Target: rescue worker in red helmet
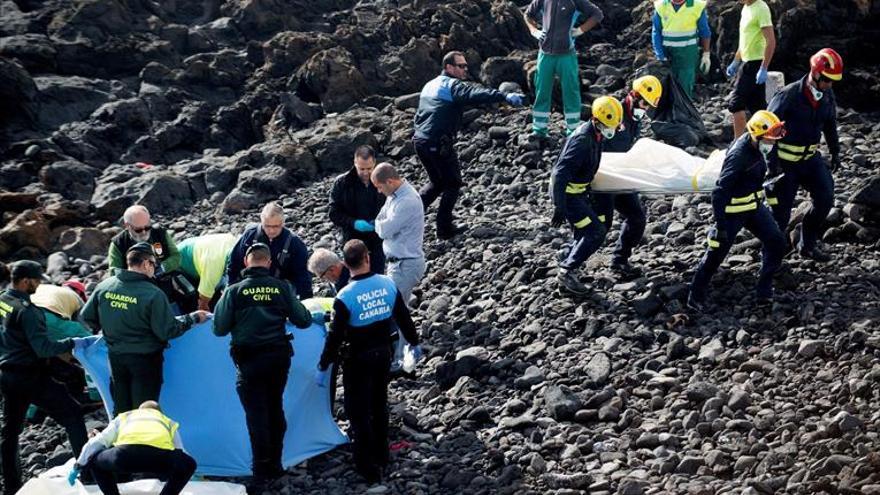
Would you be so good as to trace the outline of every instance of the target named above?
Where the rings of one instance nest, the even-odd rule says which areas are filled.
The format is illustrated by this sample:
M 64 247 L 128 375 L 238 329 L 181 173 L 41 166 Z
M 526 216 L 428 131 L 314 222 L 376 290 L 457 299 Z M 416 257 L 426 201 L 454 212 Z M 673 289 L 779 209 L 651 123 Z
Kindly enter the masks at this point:
M 840 165 L 840 146 L 838 137 L 835 96 L 832 89 L 833 83 L 842 79 L 843 61 L 840 55 L 832 48 L 823 48 L 810 58 L 810 72 L 798 81 L 786 86 L 773 97 L 768 108 L 786 123 L 786 135 L 778 143 L 779 172 L 784 174 L 773 186 L 773 190 L 768 192 L 768 203 L 772 206 L 774 217 L 783 233 L 788 226 L 791 211 L 798 188 L 802 187 L 810 193 L 811 207 L 804 218 L 798 235 L 792 242 L 801 256 L 821 262 L 828 262 L 831 257 L 818 247 L 818 241 L 823 231 L 824 221 L 833 205 L 834 189 L 832 174 Z M 830 155 L 830 163 L 820 154 L 819 145 L 823 133 Z

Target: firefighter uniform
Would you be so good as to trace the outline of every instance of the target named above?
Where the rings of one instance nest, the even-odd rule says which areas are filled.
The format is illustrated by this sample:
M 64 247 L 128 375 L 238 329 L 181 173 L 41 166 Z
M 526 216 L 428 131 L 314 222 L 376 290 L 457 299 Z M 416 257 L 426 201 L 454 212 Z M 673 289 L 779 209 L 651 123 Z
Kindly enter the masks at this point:
M 193 475 L 197 466 L 196 461 L 183 450 L 183 444 L 179 434 L 179 425 L 157 409 L 140 408 L 121 414 L 113 419 L 106 429 L 91 439 L 75 463 L 71 481 L 81 469 L 89 468 L 103 495 L 119 495 L 116 474 L 149 473 L 160 476 L 166 482 L 159 495 L 176 495 L 180 493 Z
M 646 225 L 646 216 L 638 192 L 616 194 L 608 193 L 594 193 L 594 203 L 599 220 L 602 221 L 607 231 L 611 228 L 615 209 L 624 219 L 620 234 L 613 250 L 612 265 L 626 265 L 634 247 L 641 241 Z M 629 95 L 623 103 L 624 109 L 624 114 L 621 126 L 612 139 L 603 141 L 603 151 L 614 152 L 628 152 L 640 135 L 640 121 L 633 116 L 633 98 Z
M 577 270 L 601 245 L 607 232 L 603 221 L 599 217 L 592 204 L 590 185 L 599 167 L 602 149 L 602 137 L 598 134 L 594 123 L 590 121 L 583 124 L 567 139 L 552 171 L 551 178 L 551 188 L 552 200 L 555 208 L 564 212 L 566 219 L 573 229 L 574 243 L 560 267 L 568 271 Z
M 270 479 L 280 476 L 283 471 L 281 460 L 286 424 L 283 407 L 283 392 L 286 387 L 293 349 L 291 342 L 292 336 L 287 333 L 285 326 L 288 320 L 301 329 L 311 325 L 311 315 L 298 299 L 288 283 L 273 276 L 268 268 L 253 266 L 243 270 L 241 281 L 228 287 L 216 306 L 213 330 L 217 336 L 231 335 L 231 355 L 238 371 L 236 388 L 245 413 L 253 455 L 253 473 L 255 478 Z
M 757 286 L 757 297 L 768 298 L 772 296 L 772 277 L 780 266 L 784 252 L 784 239 L 769 210 L 764 204 L 763 182 L 767 171 L 767 163 L 749 133 L 745 133 L 728 149 L 716 187 L 712 194 L 712 203 L 716 226 L 709 231 L 708 247 L 695 273 L 691 284 L 689 300 L 700 306 L 705 300 L 710 280 L 730 250 L 739 231 L 744 227 L 754 234 L 762 243 L 762 263 Z M 774 160 L 775 149 L 770 154 L 768 160 Z
M 839 161 L 840 147 L 838 137 L 835 100 L 833 90 L 827 90 L 819 101 L 815 100 L 807 87 L 809 76 L 786 86 L 773 97 L 768 109 L 776 114 L 786 125 L 786 134 L 778 144 L 779 163 L 784 176 L 774 185 L 775 199 L 767 198 L 772 205 L 774 217 L 780 229 L 784 232 L 789 223 L 791 211 L 798 188 L 803 187 L 811 194 L 811 207 L 804 218 L 802 232 L 797 248 L 802 251 L 813 249 L 823 230 L 824 221 L 833 204 L 834 182 L 826 161 L 818 150 L 821 135 L 824 134 L 833 162 Z
M 148 276 L 134 271 L 121 270 L 99 284 L 81 311 L 83 320 L 93 328 L 101 330 L 108 347 L 111 372 L 111 386 L 115 415 L 128 411 L 149 400 L 158 401 L 163 380 L 163 353 L 170 340 L 183 334 L 199 320 L 194 313 L 175 317 L 167 297 Z
M 408 309 L 393 281 L 384 275 L 368 273 L 354 276 L 346 287 L 341 290 L 334 302 L 334 316 L 318 368 L 325 371 L 335 361 L 344 343 L 346 347 L 342 352 L 344 406 L 351 425 L 355 465 L 358 472 L 371 482 L 379 481 L 382 470 L 389 462 L 387 394 L 391 356 L 391 324 L 396 323 L 404 337 L 412 346 L 418 345 L 419 339 Z
M 45 318 L 42 311 L 31 303 L 29 295 L 14 289 L 8 289 L 0 293 L 0 392 L 3 398 L 2 429 L 0 429 L 0 459 L 4 484 L 4 494 L 14 495 L 22 485 L 19 462 L 19 438 L 29 405 L 34 404 L 43 409 L 66 430 L 74 454 L 78 455 L 88 438 L 80 406 L 68 392 L 64 386 L 51 378 L 48 358 L 72 351 L 74 342 L 70 339 L 55 341 L 48 338 Z

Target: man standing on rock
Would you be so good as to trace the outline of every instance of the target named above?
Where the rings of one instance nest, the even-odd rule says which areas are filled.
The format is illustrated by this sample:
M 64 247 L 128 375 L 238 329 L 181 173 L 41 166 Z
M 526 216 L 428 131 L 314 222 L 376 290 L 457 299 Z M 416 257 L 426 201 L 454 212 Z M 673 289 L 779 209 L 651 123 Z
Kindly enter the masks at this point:
M 454 225 L 453 210 L 463 184 L 457 155 L 454 149 L 454 140 L 461 124 L 463 111 L 466 106 L 506 101 L 513 106 L 522 106 L 522 95 L 504 93 L 464 81 L 468 73 L 468 65 L 463 53 L 454 50 L 443 57 L 443 70 L 441 74 L 427 83 L 421 91 L 418 109 L 414 121 L 415 129 L 413 143 L 417 154 L 430 180 L 420 191 L 424 211 L 439 197 L 441 198 L 436 217 L 438 239 L 449 239 L 460 233 L 463 229 Z
M 14 495 L 22 485 L 19 462 L 19 438 L 29 405 L 34 404 L 43 409 L 57 422 L 65 428 L 74 454 L 78 456 L 87 440 L 87 435 L 80 404 L 70 395 L 64 386 L 51 378 L 48 359 L 54 356 L 65 356 L 70 359 L 70 351 L 86 342 L 81 339 L 64 339 L 56 342 L 48 338 L 45 318 L 41 310 L 31 303 L 30 296 L 34 294 L 43 276 L 42 266 L 33 261 L 20 261 L 11 266 L 12 286 L 0 294 L 0 392 L 3 398 L 2 428 L 0 432 L 0 463 L 2 467 L 4 495 Z
M 772 112 L 761 110 L 751 117 L 747 125 L 747 133 L 736 140 L 727 151 L 716 187 L 712 193 L 712 204 L 716 224 L 709 232 L 707 250 L 694 274 L 687 303 L 688 307 L 699 313 L 704 311 L 706 296 L 711 278 L 725 258 L 733 244 L 738 232 L 744 227 L 754 234 L 762 243 L 762 264 L 755 294 L 759 301 L 769 301 L 773 294 L 773 276 L 781 264 L 785 248 L 784 238 L 763 200 L 764 194 L 763 183 L 770 163 L 773 169 L 776 158 L 776 142 L 785 135 L 784 123 Z
M 745 131 L 746 123 L 746 110 L 753 114 L 766 107 L 765 85 L 769 66 L 775 51 L 776 41 L 770 9 L 763 0 L 743 0 L 743 5 L 739 26 L 739 35 L 738 48 L 733 61 L 726 69 L 727 77 L 736 77 L 728 108 L 733 116 L 734 136 L 737 140 Z
M 372 147 L 364 145 L 357 148 L 354 155 L 354 165 L 352 169 L 336 178 L 331 189 L 329 215 L 332 222 L 339 230 L 341 235 L 341 245 L 352 239 L 361 239 L 370 248 L 371 270 L 375 273 L 385 273 L 385 259 L 382 248 L 382 241 L 375 232 L 375 219 L 384 202 L 384 198 L 372 184 L 370 178 L 375 166 L 375 153 Z M 347 270 L 341 276 L 341 283 L 344 284 L 348 277 Z
M 532 114 L 533 122 L 532 127 L 534 135 L 539 138 L 547 137 L 554 82 L 558 76 L 561 84 L 564 114 L 567 134 L 571 134 L 581 123 L 581 100 L 578 62 L 574 39 L 591 30 L 602 21 L 604 15 L 600 9 L 588 0 L 532 0 L 525 12 L 525 21 L 533 37 L 539 40 L 539 50 L 534 81 L 535 87 L 535 98 Z
M 330 377 L 329 365 L 337 360 L 343 343 L 348 345 L 342 353 L 344 399 L 345 410 L 350 421 L 356 470 L 371 484 L 381 481 L 382 471 L 389 463 L 387 390 L 391 358 L 390 337 L 393 321 L 410 344 L 415 347 L 413 352 L 417 360 L 422 354 L 416 329 L 401 293 L 390 278 L 370 272 L 369 251 L 361 240 L 351 240 L 343 247 L 344 262 L 351 272 L 351 281 L 337 296 L 334 302 L 334 316 L 314 379 L 319 386 L 326 387 Z
M 393 280 L 405 303 L 409 304 L 413 290 L 425 274 L 426 266 L 423 248 L 424 226 L 424 214 L 421 201 L 414 187 L 408 182 L 402 179 L 390 163 L 381 163 L 373 172 L 371 179 L 377 190 L 386 197 L 386 201 L 376 218 L 375 226 L 376 232 L 383 240 L 383 248 L 387 261 L 386 274 Z
M 672 73 L 689 97 L 693 98 L 693 89 L 696 78 L 696 71 L 698 67 L 703 74 L 708 74 L 711 67 L 710 46 L 711 32 L 705 8 L 707 3 L 703 0 L 656 0 L 654 4 L 654 11 L 652 23 L 652 42 L 655 55 L 659 61 L 669 62 Z
M 561 289 L 577 295 L 586 295 L 590 290 L 578 279 L 577 270 L 601 246 L 606 234 L 606 227 L 596 213 L 592 202 L 590 185 L 600 165 L 603 142 L 614 137 L 623 117 L 623 108 L 619 100 L 611 96 L 602 96 L 593 100 L 591 120 L 583 124 L 567 139 L 551 172 L 550 187 L 554 209 L 551 226 L 558 228 L 567 220 L 573 229 L 574 241 L 565 259 L 560 263 L 557 280 Z
M 128 411 L 149 400 L 158 401 L 163 381 L 163 354 L 169 340 L 181 335 L 194 325 L 207 319 L 209 313 L 199 310 L 187 315 L 175 317 L 167 297 L 153 282 L 158 263 L 152 247 L 145 243 L 138 243 L 127 250 L 126 257 L 127 269 L 121 270 L 99 284 L 82 310 L 82 319 L 93 328 L 101 330 L 107 344 L 111 374 L 111 389 L 114 405 L 114 415 Z
M 231 333 L 231 355 L 238 373 L 236 388 L 245 413 L 252 448 L 254 485 L 260 488 L 284 474 L 281 462 L 284 436 L 287 428 L 283 407 L 283 395 L 293 354 L 292 337 L 286 330 L 287 320 L 300 328 L 309 328 L 313 317 L 296 297 L 289 284 L 271 275 L 270 270 L 272 259 L 269 246 L 257 242 L 248 248 L 245 258 L 246 269 L 242 272 L 243 279 L 227 288 L 217 305 L 213 328 L 215 335 L 224 336 Z M 321 324 L 325 323 L 321 313 Z
M 242 279 L 241 271 L 245 268 L 244 259 L 248 247 L 257 242 L 263 243 L 269 246 L 272 253 L 272 261 L 270 273 L 277 278 L 290 282 L 296 291 L 297 296 L 302 300 L 312 297 L 311 276 L 307 269 L 308 252 L 306 246 L 300 238 L 289 229 L 284 227 L 285 217 L 283 208 L 277 202 L 269 202 L 263 208 L 260 215 L 260 224 L 250 226 L 242 234 L 231 252 L 226 272 L 230 285 Z
M 625 219 L 613 253 L 611 269 L 621 275 L 627 277 L 639 276 L 640 271 L 629 263 L 629 258 L 634 247 L 641 241 L 646 225 L 646 217 L 638 192 L 613 194 L 609 193 L 595 193 L 594 202 L 599 220 L 603 222 L 607 232 L 611 228 L 615 209 Z M 648 75 L 636 79 L 632 85 L 632 89 L 623 101 L 623 117 L 619 128 L 613 138 L 603 141 L 603 151 L 624 153 L 629 151 L 639 136 L 642 119 L 646 118 L 646 110 L 650 107 L 656 108 L 662 95 L 662 84 L 655 76 Z
M 821 262 L 830 261 L 830 256 L 817 247 L 818 240 L 822 233 L 825 220 L 834 202 L 834 186 L 832 174 L 840 165 L 840 147 L 837 128 L 835 96 L 832 87 L 834 82 L 842 79 L 844 61 L 834 49 L 824 48 L 810 58 L 810 72 L 800 80 L 788 85 L 775 95 L 768 108 L 786 122 L 786 135 L 778 142 L 778 155 L 783 177 L 775 183 L 773 189 L 776 196 L 776 204 L 768 197 L 778 226 L 784 233 L 787 229 L 795 196 L 800 185 L 810 192 L 811 207 L 803 219 L 800 235 L 793 243 L 801 256 Z M 823 133 L 831 155 L 830 166 L 823 158 L 818 148 Z

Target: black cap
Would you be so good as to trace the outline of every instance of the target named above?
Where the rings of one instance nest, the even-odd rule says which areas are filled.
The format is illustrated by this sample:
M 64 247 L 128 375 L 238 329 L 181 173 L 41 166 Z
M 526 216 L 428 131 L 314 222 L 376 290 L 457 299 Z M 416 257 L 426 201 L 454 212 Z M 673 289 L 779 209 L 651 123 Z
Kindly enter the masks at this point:
M 13 280 L 18 280 L 26 278 L 37 279 L 43 279 L 43 267 L 38 263 L 31 260 L 23 260 L 17 262 L 12 265 L 11 275 Z
M 126 254 L 134 251 L 141 252 L 152 255 L 154 254 L 153 248 L 149 243 L 145 242 L 138 242 L 129 248 L 126 252 Z
M 246 257 L 253 252 L 258 250 L 263 251 L 271 255 L 270 247 L 266 244 L 261 242 L 257 242 L 248 247 L 245 254 Z

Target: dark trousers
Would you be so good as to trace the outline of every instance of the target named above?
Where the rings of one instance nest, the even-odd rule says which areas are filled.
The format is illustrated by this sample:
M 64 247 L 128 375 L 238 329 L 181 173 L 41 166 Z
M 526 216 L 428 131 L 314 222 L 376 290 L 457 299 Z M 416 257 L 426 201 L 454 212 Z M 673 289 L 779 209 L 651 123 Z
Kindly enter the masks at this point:
M 627 263 L 634 248 L 642 239 L 646 226 L 646 215 L 639 197 L 638 193 L 609 194 L 605 193 L 594 193 L 594 203 L 598 217 L 604 216 L 603 222 L 607 232 L 612 227 L 614 211 L 618 212 L 623 219 L 620 234 L 613 250 L 612 263 Z
M 32 403 L 43 409 L 58 423 L 65 428 L 74 456 L 78 456 L 88 438 L 80 406 L 70 395 L 65 387 L 51 378 L 47 370 L 20 371 L 4 370 L 0 372 L 0 392 L 3 398 L 2 429 L 0 427 L 0 459 L 4 484 L 4 493 L 8 495 L 16 493 L 21 486 L 21 480 L 19 460 L 19 440 L 28 407 Z
M 691 297 L 700 302 L 705 300 L 708 287 L 711 278 L 725 258 L 733 244 L 738 232 L 744 227 L 754 234 L 762 243 L 762 263 L 757 286 L 757 296 L 762 297 L 772 296 L 772 284 L 773 276 L 780 266 L 785 250 L 785 244 L 784 237 L 773 219 L 769 210 L 761 204 L 754 212 L 748 213 L 728 214 L 723 225 L 728 239 L 715 248 L 709 246 L 694 275 L 691 285 Z
M 766 108 L 766 84 L 757 84 L 756 77 L 762 63 L 762 59 L 743 63 L 735 80 L 734 87 L 728 105 L 728 110 L 732 113 L 748 110 L 752 114 L 758 111 Z
M 368 245 L 370 258 L 370 268 L 372 273 L 381 274 L 385 273 L 386 258 L 381 243 L 379 243 L 372 246 Z M 337 291 L 338 291 L 345 287 L 350 279 L 350 273 L 347 267 L 343 266 L 339 279 L 334 285 Z
M 145 401 L 151 400 L 158 401 L 163 381 L 163 365 L 164 359 L 162 351 L 150 354 L 109 354 L 109 360 L 111 372 L 111 392 L 114 403 L 114 416 L 137 408 Z
M 287 383 L 289 370 L 293 353 L 290 342 L 283 345 L 265 346 L 257 348 L 236 347 L 233 351 L 233 358 L 238 371 L 236 387 L 241 403 L 244 409 L 251 444 L 253 460 L 252 470 L 255 477 L 270 478 L 280 475 L 283 470 L 281 462 L 284 436 L 287 428 L 283 407 L 283 394 Z
M 606 234 L 606 229 L 592 206 L 590 196 L 585 194 L 567 195 L 566 202 L 565 215 L 573 230 L 574 242 L 565 260 L 560 264 L 561 268 L 568 270 L 577 270 L 595 251 L 600 248 Z
M 791 162 L 779 160 L 785 175 L 776 182 L 774 189 L 778 202 L 773 208 L 773 215 L 781 231 L 785 232 L 789 222 L 794 201 L 798 188 L 802 187 L 809 192 L 811 199 L 811 207 L 803 219 L 801 245 L 796 247 L 807 249 L 813 248 L 822 233 L 825 220 L 833 204 L 834 184 L 832 175 L 821 155 L 816 154 L 809 159 L 798 162 Z
M 440 196 L 440 200 L 436 217 L 438 232 L 451 232 L 453 228 L 453 210 L 459 196 L 463 184 L 461 175 L 459 162 L 451 140 L 445 140 L 441 143 L 414 138 L 413 141 L 416 152 L 429 178 L 429 182 L 421 188 L 420 194 L 425 210 Z
M 101 451 L 90 461 L 89 467 L 97 484 L 104 495 L 119 495 L 116 474 L 149 473 L 157 476 L 166 482 L 159 495 L 176 495 L 180 493 L 189 481 L 196 469 L 197 465 L 196 461 L 182 450 L 167 450 L 145 445 L 121 445 Z
M 387 393 L 391 352 L 389 348 L 377 348 L 372 350 L 358 352 L 343 361 L 343 374 L 344 402 L 346 413 L 350 422 L 355 466 L 358 472 L 369 480 L 375 480 L 389 461 L 388 442 L 388 420 Z

